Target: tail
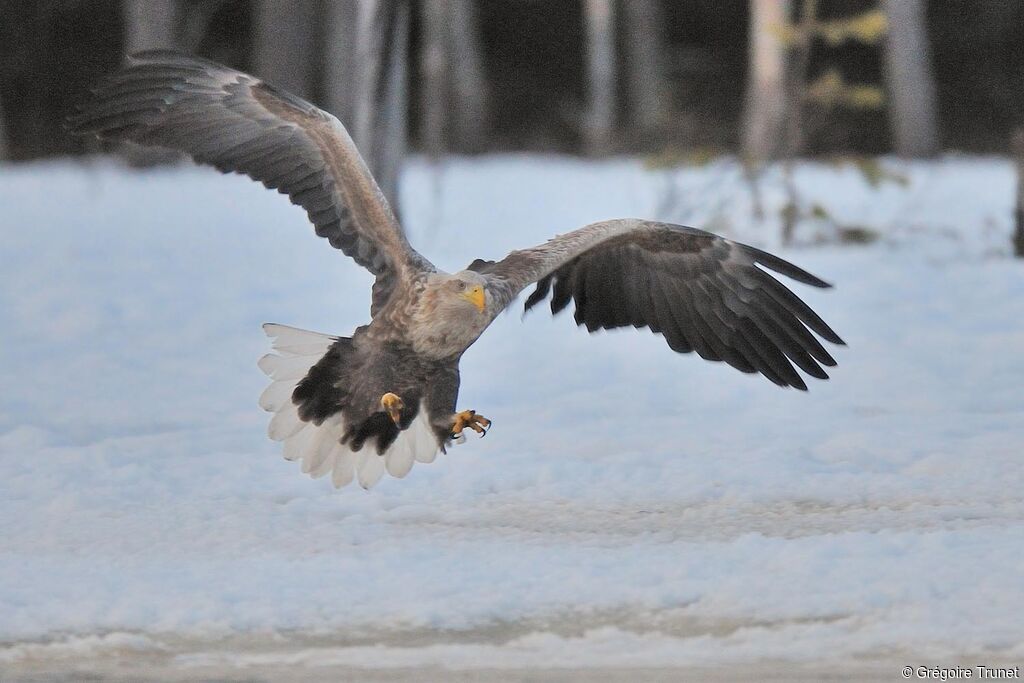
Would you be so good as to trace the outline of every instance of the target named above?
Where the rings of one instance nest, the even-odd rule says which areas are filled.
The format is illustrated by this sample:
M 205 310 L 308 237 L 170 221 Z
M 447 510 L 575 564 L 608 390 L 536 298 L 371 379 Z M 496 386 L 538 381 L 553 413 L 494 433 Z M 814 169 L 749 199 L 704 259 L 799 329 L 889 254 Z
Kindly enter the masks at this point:
M 415 461 L 432 463 L 438 449 L 425 410 L 420 410 L 416 420 L 380 455 L 371 447 L 352 450 L 353 444 L 340 443 L 347 429 L 341 410 L 323 418 L 305 422 L 299 415 L 299 407 L 292 398 L 297 386 L 334 345 L 347 339 L 268 322 L 262 327 L 272 342 L 273 353 L 263 356 L 258 363 L 261 370 L 271 378 L 272 382 L 260 397 L 259 404 L 265 410 L 274 413 L 267 430 L 271 439 L 283 442 L 285 458 L 292 461 L 301 460 L 303 472 L 317 478 L 330 473 L 335 487 L 343 487 L 357 477 L 361 486 L 367 489 L 377 483 L 386 469 L 393 477 L 405 477 Z

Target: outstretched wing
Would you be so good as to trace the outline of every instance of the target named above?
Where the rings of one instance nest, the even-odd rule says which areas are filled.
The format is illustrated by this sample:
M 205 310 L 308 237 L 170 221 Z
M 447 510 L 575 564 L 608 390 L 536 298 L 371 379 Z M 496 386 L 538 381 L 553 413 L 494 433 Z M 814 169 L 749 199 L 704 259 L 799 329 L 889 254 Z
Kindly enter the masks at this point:
M 827 283 L 788 262 L 763 251 L 694 228 L 630 219 L 596 223 L 557 237 L 538 247 L 514 252 L 498 263 L 475 262 L 472 267 L 486 276 L 494 315 L 507 306 L 526 285 L 537 281 L 537 286 L 526 302 L 526 311 L 551 294 L 551 311 L 556 314 L 574 300 L 576 322 L 591 331 L 625 326 L 646 327 L 663 335 L 672 349 L 683 354 L 695 351 L 704 359 L 724 362 L 746 373 L 759 372 L 776 384 L 806 390 L 807 386 L 792 364 L 814 377 L 828 379 L 823 367 L 837 364 L 811 332 L 835 344 L 845 343 L 812 309 L 765 270 L 771 270 L 815 287 L 829 287 Z
M 301 99 L 278 90 L 256 78 L 210 61 L 159 49 L 130 56 L 127 66 L 97 85 L 67 122 L 71 132 L 170 148 L 190 154 L 197 162 L 212 165 L 221 171 L 242 173 L 280 192 L 305 209 L 318 234 L 376 275 L 371 313 L 380 309 L 394 290 L 422 270 L 433 270 L 433 266 L 410 246 L 398 222 L 343 125 L 336 118 Z

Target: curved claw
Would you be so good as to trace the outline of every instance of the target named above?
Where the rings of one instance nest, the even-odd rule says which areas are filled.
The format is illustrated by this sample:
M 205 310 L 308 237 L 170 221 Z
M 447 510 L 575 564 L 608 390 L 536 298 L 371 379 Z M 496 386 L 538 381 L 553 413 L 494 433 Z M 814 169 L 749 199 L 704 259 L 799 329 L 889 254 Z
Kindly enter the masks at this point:
M 464 429 L 469 428 L 478 433 L 481 437 L 485 436 L 493 422 L 472 410 L 466 410 L 457 414 L 448 437 L 454 440 L 464 438 Z

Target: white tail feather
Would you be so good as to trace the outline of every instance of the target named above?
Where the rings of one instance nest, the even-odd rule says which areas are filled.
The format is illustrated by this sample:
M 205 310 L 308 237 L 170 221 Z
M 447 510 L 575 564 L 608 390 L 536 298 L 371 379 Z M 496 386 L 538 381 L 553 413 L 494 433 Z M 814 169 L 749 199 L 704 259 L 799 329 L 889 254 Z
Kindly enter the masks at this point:
M 335 488 L 340 488 L 345 486 L 353 480 L 354 474 L 353 460 L 355 455 L 344 446 L 340 444 L 336 447 L 338 455 L 336 456 L 332 474 L 332 482 Z
M 379 481 L 385 470 L 385 462 L 386 456 L 379 455 L 368 447 L 364 447 L 359 453 L 358 468 L 358 477 L 360 485 L 365 489 L 369 489 Z
M 275 323 L 267 323 L 262 326 L 265 332 L 272 340 L 272 349 L 284 351 L 293 346 L 302 345 L 319 346 L 324 352 L 338 337 Z M 314 353 L 297 353 L 293 352 L 289 355 L 314 355 Z
M 397 478 L 405 477 L 415 462 L 429 463 L 435 460 L 438 448 L 425 408 L 422 404 L 417 417 L 409 427 L 402 431 L 383 455 L 378 455 L 370 442 L 357 453 L 339 442 L 346 429 L 341 414 L 330 417 L 320 425 L 304 422 L 298 417 L 297 408 L 290 400 L 297 384 L 324 355 L 337 337 L 277 324 L 263 325 L 276 353 L 264 355 L 257 365 L 274 380 L 260 396 L 260 407 L 274 414 L 267 429 L 271 439 L 283 441 L 284 457 L 289 460 L 302 460 L 301 470 L 316 479 L 330 473 L 333 485 L 339 489 L 357 478 L 362 488 L 369 489 L 379 481 L 385 471 Z
M 307 374 L 309 370 L 325 353 L 326 349 L 315 356 L 282 356 L 274 354 L 267 354 L 258 361 L 258 365 L 262 371 L 276 381 L 292 380 L 295 385 Z
M 398 478 L 403 478 L 411 469 L 415 461 L 415 455 L 412 437 L 407 439 L 397 440 L 394 448 L 386 456 L 385 461 L 386 469 L 391 476 Z
M 304 424 L 303 428 L 291 437 L 284 440 L 283 449 L 284 458 L 290 461 L 294 461 L 302 458 L 318 435 L 312 425 Z
M 312 478 L 317 479 L 322 477 L 334 471 L 337 460 L 337 455 L 341 450 L 338 444 L 334 443 L 330 443 L 324 455 L 324 459 L 315 467 L 311 467 L 308 473 Z
M 288 354 L 298 356 L 318 355 L 322 356 L 323 350 L 322 344 L 318 343 L 308 343 L 304 344 L 300 344 L 276 347 L 275 350 L 282 354 Z
M 290 381 L 283 381 L 279 382 L 272 382 L 264 391 L 261 395 L 259 401 L 260 407 L 269 412 L 275 412 L 281 409 L 291 401 L 291 395 L 295 388 L 295 383 Z
M 302 471 L 307 474 L 319 471 L 331 454 L 341 437 L 340 420 L 332 418 L 323 423 L 319 429 L 312 430 L 315 435 L 314 441 L 309 446 L 303 464 Z M 330 463 L 333 467 L 333 458 Z
M 298 417 L 296 405 L 290 403 L 275 413 L 270 422 L 268 428 L 268 435 L 270 439 L 277 441 L 283 441 L 292 437 L 300 431 L 307 424 Z

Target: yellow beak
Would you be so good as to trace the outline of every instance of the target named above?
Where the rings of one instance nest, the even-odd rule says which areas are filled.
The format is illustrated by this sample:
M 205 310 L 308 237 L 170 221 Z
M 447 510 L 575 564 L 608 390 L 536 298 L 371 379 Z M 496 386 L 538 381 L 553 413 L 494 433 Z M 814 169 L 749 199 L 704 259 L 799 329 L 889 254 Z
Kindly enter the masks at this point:
M 482 286 L 477 285 L 466 291 L 462 296 L 476 306 L 479 312 L 483 312 L 485 308 L 485 294 Z

